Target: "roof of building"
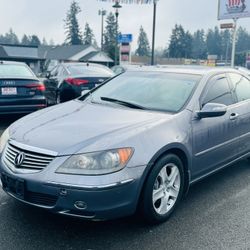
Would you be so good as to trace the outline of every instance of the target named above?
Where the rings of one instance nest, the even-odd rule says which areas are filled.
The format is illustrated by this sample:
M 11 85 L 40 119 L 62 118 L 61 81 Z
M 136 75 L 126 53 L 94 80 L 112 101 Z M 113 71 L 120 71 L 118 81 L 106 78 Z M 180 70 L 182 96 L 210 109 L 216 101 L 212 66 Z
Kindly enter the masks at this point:
M 15 59 L 17 60 L 22 59 L 45 60 L 71 61 L 91 61 L 92 58 L 95 57 L 95 62 L 112 62 L 114 61 L 105 54 L 106 53 L 101 52 L 97 49 L 91 45 L 72 45 L 50 46 L 45 46 L 43 45 L 38 47 L 34 46 L 12 45 L 0 44 L 0 59 L 10 60 Z
M 64 45 L 60 46 L 40 46 L 39 49 L 40 52 L 39 53 L 43 58 L 57 60 L 67 60 L 74 56 L 82 51 L 86 50 L 91 45 Z
M 102 51 L 93 51 L 89 53 L 82 57 L 81 57 L 79 61 L 86 62 L 113 62 L 113 61 L 107 54 Z
M 1 46 L 0 44 L 0 58 L 15 58 L 34 59 L 39 59 L 38 54 L 38 48 L 33 46 L 12 45 L 10 45 L 2 44 Z

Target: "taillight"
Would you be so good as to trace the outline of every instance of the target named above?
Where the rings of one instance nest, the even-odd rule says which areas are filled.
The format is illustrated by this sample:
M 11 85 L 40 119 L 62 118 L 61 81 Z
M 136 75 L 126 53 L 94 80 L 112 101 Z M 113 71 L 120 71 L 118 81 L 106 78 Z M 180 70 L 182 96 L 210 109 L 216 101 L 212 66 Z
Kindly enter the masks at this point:
M 66 81 L 66 82 L 73 85 L 79 86 L 80 85 L 87 84 L 90 82 L 88 80 L 82 79 L 68 78 L 64 80 Z
M 26 85 L 26 87 L 34 89 L 40 91 L 44 92 L 46 89 L 44 84 L 42 83 L 31 83 L 33 84 Z

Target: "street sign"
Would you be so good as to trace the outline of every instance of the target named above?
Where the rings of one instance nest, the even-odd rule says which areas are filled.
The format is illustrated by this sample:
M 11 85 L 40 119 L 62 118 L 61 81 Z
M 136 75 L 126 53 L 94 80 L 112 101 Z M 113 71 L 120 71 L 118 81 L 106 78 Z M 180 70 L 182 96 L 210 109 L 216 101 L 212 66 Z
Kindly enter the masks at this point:
M 118 43 L 131 43 L 133 41 L 133 37 L 132 34 L 122 34 L 118 36 Z
M 219 0 L 218 16 L 218 20 L 229 19 L 236 19 L 246 17 L 250 17 L 250 0 Z
M 230 29 L 234 28 L 234 24 L 232 23 L 222 23 L 224 24 L 220 24 L 220 28 L 223 29 Z

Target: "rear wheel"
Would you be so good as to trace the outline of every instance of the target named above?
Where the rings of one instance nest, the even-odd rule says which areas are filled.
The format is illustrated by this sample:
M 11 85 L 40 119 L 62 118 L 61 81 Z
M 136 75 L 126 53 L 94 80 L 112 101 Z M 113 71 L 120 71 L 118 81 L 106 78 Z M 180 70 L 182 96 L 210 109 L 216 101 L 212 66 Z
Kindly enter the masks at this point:
M 56 99 L 56 104 L 60 104 L 62 101 L 61 100 L 61 96 L 60 92 L 57 92 Z
M 183 165 L 180 159 L 176 155 L 172 154 L 168 154 L 160 159 L 155 165 L 152 170 L 147 180 L 143 191 L 141 205 L 142 212 L 146 220 L 151 223 L 160 223 L 166 221 L 174 210 L 182 196 L 184 188 L 184 174 Z

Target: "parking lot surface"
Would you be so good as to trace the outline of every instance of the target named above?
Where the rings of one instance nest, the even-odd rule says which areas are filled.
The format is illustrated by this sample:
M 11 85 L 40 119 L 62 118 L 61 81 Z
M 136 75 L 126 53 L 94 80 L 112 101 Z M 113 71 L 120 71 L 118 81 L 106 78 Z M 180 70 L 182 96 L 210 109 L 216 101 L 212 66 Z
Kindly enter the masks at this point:
M 242 161 L 192 186 L 188 195 L 184 199 L 169 221 L 161 225 L 155 226 L 148 226 L 135 216 L 118 220 L 105 222 L 90 222 L 52 214 L 40 209 L 35 208 L 19 203 L 8 196 L 0 189 L 0 250 L 15 249 L 250 249 L 250 163 L 247 161 Z M 12 122 L 20 117 L 15 116 L 0 117 L 0 134 Z

